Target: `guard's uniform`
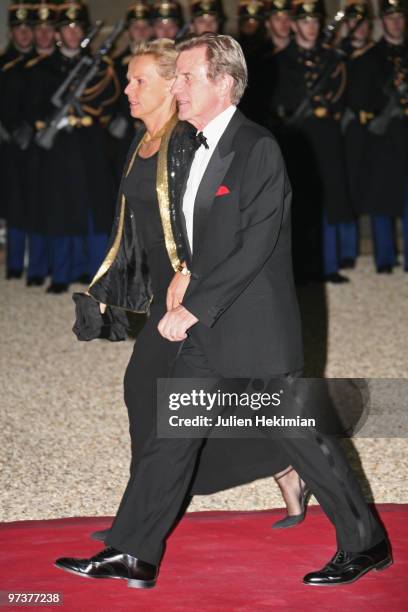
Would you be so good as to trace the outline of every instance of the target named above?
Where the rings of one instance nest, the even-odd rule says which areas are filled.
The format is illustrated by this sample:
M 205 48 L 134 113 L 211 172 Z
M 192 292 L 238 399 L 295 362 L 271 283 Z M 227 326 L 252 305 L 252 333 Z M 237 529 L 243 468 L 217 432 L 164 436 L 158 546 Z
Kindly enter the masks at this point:
M 350 119 L 345 130 L 346 149 L 354 167 L 350 172 L 351 178 L 351 190 L 358 213 L 371 215 L 375 250 L 375 260 L 377 271 L 391 271 L 396 262 L 396 255 L 394 233 L 394 219 L 403 215 L 406 190 L 408 148 L 407 116 L 408 110 L 408 100 L 396 92 L 393 85 L 398 78 L 406 79 L 408 64 L 408 53 L 406 45 L 391 45 L 383 39 L 376 44 L 355 52 L 350 58 L 347 103 Z M 399 98 L 400 116 L 391 119 L 381 134 L 376 133 L 376 126 L 392 94 Z M 407 63 L 405 71 L 402 67 L 404 56 Z
M 15 85 L 21 78 L 25 63 L 34 55 L 32 50 L 23 53 L 10 44 L 0 58 L 0 119 L 3 131 L 3 137 L 0 147 L 0 183 L 1 193 L 0 218 L 6 219 L 7 225 L 7 253 L 6 274 L 7 278 L 20 278 L 23 274 L 27 235 L 26 218 L 26 203 L 23 196 L 22 188 L 24 153 L 19 150 L 12 138 L 13 131 L 18 127 L 21 120 L 21 108 L 18 90 Z M 32 15 L 31 6 L 24 2 L 16 2 L 9 6 L 8 20 L 10 28 L 25 25 L 31 27 Z
M 369 7 L 366 0 L 346 0 L 345 13 L 345 17 L 349 27 L 349 33 L 340 42 L 339 47 L 343 54 L 346 65 L 349 84 L 349 73 L 351 63 L 358 57 L 365 53 L 366 49 L 370 48 L 372 44 L 369 39 L 355 41 L 353 35 L 353 29 L 362 24 L 370 19 Z M 354 179 L 357 168 L 357 161 L 359 146 L 355 139 L 359 140 L 359 126 L 351 125 L 344 140 L 345 148 L 345 158 L 350 197 L 352 198 L 354 211 L 358 212 L 358 204 L 353 195 L 353 187 Z M 358 255 L 358 220 L 354 223 L 350 223 L 342 228 L 342 256 L 341 267 L 349 268 L 353 268 Z M 347 121 L 347 117 L 342 117 Z
M 19 164 L 18 166 L 19 178 L 18 192 L 21 196 L 24 207 L 24 226 L 27 230 L 28 236 L 28 255 L 27 286 L 41 286 L 50 269 L 48 238 L 44 234 L 33 232 L 31 220 L 36 209 L 36 203 L 34 198 L 36 177 L 33 178 L 31 171 L 32 165 L 32 157 L 35 153 L 35 146 L 31 138 L 17 136 Z M 10 76 L 7 93 L 12 99 L 12 105 L 16 114 L 15 129 L 17 133 L 31 128 L 28 123 L 26 115 L 27 111 L 26 107 L 30 104 L 30 94 L 27 86 L 29 80 L 28 76 L 32 67 L 42 60 L 42 56 L 36 49 L 32 58 L 23 62 L 19 70 L 14 70 Z M 33 27 L 45 25 L 54 28 L 58 13 L 57 5 L 51 3 L 46 0 L 32 6 L 30 13 Z M 26 143 L 22 144 L 25 139 Z
M 103 133 L 104 127 L 111 119 L 110 108 L 114 106 L 119 95 L 119 87 L 112 61 L 106 58 L 95 78 L 84 92 L 78 108 L 72 108 L 68 118 L 69 125 L 58 133 L 52 149 L 48 151 L 37 146 L 33 169 L 36 178 L 35 199 L 38 208 L 32 216 L 32 230 L 47 234 L 51 237 L 52 276 L 51 293 L 66 290 L 69 283 L 84 275 L 93 276 L 106 251 L 107 237 L 111 227 L 114 202 L 114 184 L 106 149 L 106 140 Z M 28 110 L 32 126 L 38 131 L 44 127 L 55 109 L 50 101 L 52 96 L 80 60 L 80 53 L 72 57 L 68 57 L 58 48 L 53 54 L 32 66 L 29 75 L 29 86 L 32 93 Z M 82 8 L 78 7 L 75 16 L 73 12 L 60 16 L 60 25 L 68 20 L 84 23 Z M 83 247 L 86 257 L 84 261 Z
M 353 222 L 355 218 L 348 192 L 340 120 L 343 108 L 346 77 L 344 64 L 331 49 L 319 43 L 309 50 L 299 47 L 294 40 L 287 48 L 275 55 L 273 69 L 276 76 L 275 83 L 269 94 L 267 124 L 276 135 L 282 147 L 293 189 L 293 237 L 295 273 L 301 281 L 322 276 L 334 282 L 345 281 L 338 273 L 342 256 L 342 234 L 348 223 Z M 315 82 L 330 65 L 330 77 L 321 92 L 310 100 L 307 112 L 297 116 L 297 110 L 303 101 L 309 98 Z M 322 15 L 319 2 L 307 2 L 295 6 L 295 17 Z
M 128 71 L 129 63 L 132 58 L 132 43 L 120 54 L 114 58 L 115 71 L 119 82 L 120 92 L 114 112 L 114 117 L 109 127 L 109 131 L 114 140 L 112 148 L 114 155 L 113 163 L 117 186 L 118 186 L 121 178 L 128 151 L 135 134 L 135 129 L 140 122 L 131 117 L 129 107 L 128 98 L 124 92 L 128 83 L 127 75 Z M 144 0 L 139 0 L 129 7 L 126 14 L 126 22 L 128 29 L 133 22 L 143 21 L 151 25 L 152 19 L 152 7 Z
M 265 83 L 265 79 L 270 78 L 264 72 L 262 64 L 262 59 L 266 52 L 270 50 L 272 43 L 267 40 L 263 22 L 265 18 L 265 4 L 259 0 L 240 0 L 238 8 L 238 17 L 240 28 L 240 33 L 237 39 L 243 51 L 248 69 L 248 85 L 240 102 L 239 107 L 246 116 L 255 121 L 260 122 L 262 117 L 262 102 L 264 98 Z M 246 22 L 249 22 L 255 30 L 253 34 L 247 34 L 242 31 Z M 283 0 L 289 4 L 290 0 Z

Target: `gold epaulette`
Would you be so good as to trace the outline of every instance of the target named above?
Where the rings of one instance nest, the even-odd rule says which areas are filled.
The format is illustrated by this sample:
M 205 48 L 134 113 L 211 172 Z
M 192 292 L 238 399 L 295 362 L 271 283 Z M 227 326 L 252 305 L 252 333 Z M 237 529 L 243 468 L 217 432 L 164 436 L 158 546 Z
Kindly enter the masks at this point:
M 372 40 L 371 42 L 359 49 L 357 49 L 350 55 L 350 59 L 356 59 L 360 57 L 364 54 L 376 44 Z
M 25 64 L 25 68 L 31 68 L 36 66 L 36 65 L 47 57 L 47 55 L 39 55 L 30 60 Z
M 113 65 L 113 61 L 111 57 L 107 55 L 106 54 L 103 58 L 103 61 L 110 66 Z
M 12 68 L 23 60 L 23 56 L 21 55 L 9 62 L 4 65 L 1 70 L 4 72 L 7 71 Z

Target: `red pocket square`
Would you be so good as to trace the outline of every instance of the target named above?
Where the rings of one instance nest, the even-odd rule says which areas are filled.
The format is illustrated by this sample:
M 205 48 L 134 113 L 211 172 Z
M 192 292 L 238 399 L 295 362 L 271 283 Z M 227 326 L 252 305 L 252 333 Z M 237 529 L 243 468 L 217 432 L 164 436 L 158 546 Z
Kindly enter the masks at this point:
M 229 194 L 230 192 L 230 191 L 227 186 L 223 185 L 221 185 L 218 189 L 216 193 L 216 196 L 220 196 Z

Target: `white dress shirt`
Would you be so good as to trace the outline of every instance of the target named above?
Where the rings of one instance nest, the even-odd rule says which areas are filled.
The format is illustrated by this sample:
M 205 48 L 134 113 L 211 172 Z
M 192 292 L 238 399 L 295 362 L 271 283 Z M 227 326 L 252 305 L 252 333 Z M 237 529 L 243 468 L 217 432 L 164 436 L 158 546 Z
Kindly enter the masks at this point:
M 187 234 L 190 245 L 191 253 L 193 250 L 193 226 L 194 206 L 197 193 L 202 179 L 214 151 L 220 139 L 223 134 L 236 110 L 236 106 L 231 105 L 212 120 L 202 131 L 207 140 L 208 149 L 201 145 L 196 152 L 191 166 L 183 199 L 183 203 L 182 207 L 186 223 Z M 211 193 L 207 195 L 211 198 Z

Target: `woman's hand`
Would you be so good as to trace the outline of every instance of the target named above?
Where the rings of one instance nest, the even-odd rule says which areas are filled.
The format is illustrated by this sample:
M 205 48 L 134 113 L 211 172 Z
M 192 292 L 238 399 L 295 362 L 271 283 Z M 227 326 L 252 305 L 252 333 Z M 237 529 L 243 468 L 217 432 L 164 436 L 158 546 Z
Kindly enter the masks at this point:
M 176 272 L 169 286 L 167 292 L 166 305 L 168 311 L 172 310 L 177 307 L 181 304 L 190 281 L 190 276 L 181 274 L 180 272 Z
M 101 314 L 104 314 L 106 310 L 107 306 L 106 304 L 100 302 L 99 305 L 100 310 Z M 83 293 L 87 294 L 86 295 L 90 296 L 90 293 L 87 291 Z

